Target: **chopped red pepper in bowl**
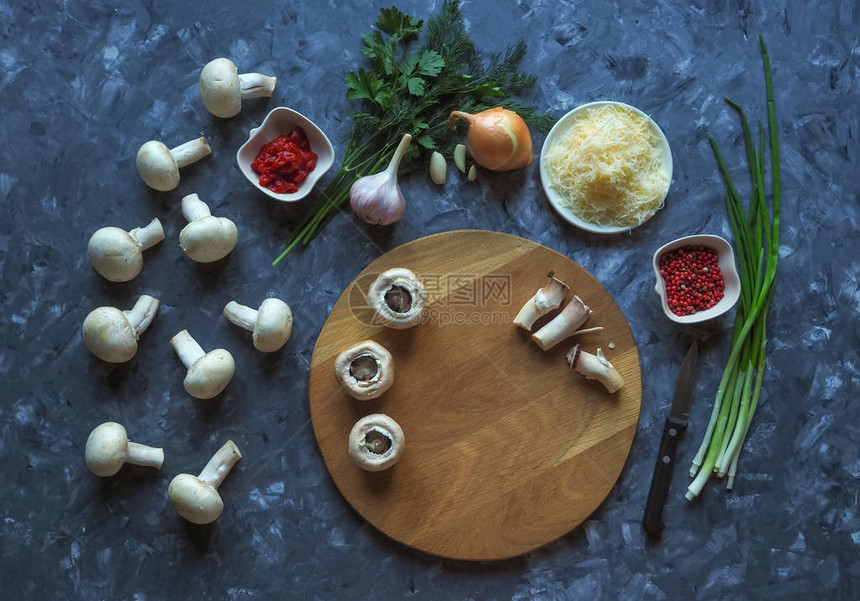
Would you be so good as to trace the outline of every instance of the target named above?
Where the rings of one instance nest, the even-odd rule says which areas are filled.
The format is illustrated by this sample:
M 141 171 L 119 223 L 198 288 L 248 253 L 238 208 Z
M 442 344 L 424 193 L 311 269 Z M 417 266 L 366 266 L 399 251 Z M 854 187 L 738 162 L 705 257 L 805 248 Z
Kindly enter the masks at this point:
M 251 129 L 247 141 L 236 151 L 236 161 L 241 172 L 256 189 L 277 201 L 290 203 L 299 201 L 306 197 L 334 163 L 334 148 L 324 132 L 312 121 L 300 113 L 286 107 L 279 107 L 272 110 L 258 127 Z
M 291 194 L 298 191 L 298 187 L 307 177 L 309 173 L 315 169 L 318 157 L 311 149 L 310 144 L 304 130 L 300 127 L 296 127 L 289 135 L 282 135 L 261 147 L 255 159 L 251 164 L 253 171 L 259 175 L 259 184 L 279 194 Z

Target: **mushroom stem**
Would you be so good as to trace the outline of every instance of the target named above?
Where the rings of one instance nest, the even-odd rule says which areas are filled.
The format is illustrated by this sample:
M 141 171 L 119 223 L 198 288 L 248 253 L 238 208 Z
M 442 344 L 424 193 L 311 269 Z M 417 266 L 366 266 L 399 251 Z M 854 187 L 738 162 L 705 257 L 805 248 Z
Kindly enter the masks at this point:
M 161 222 L 158 218 L 154 218 L 148 225 L 142 228 L 135 228 L 129 232 L 129 235 L 136 240 L 143 250 L 145 250 L 164 240 L 165 236 Z
M 595 379 L 601 382 L 611 394 L 623 387 L 623 379 L 619 373 L 609 361 L 604 356 L 601 348 L 596 349 L 596 355 L 583 351 L 581 345 L 577 344 L 567 353 L 567 359 L 571 367 L 580 373 L 588 379 Z
M 588 318 L 592 310 L 575 294 L 573 298 L 557 316 L 532 335 L 533 340 L 545 351 L 551 348 L 563 340 L 571 336 Z
M 232 440 L 228 440 L 213 456 L 201 472 L 198 478 L 217 489 L 229 473 L 232 468 L 242 456 L 238 448 Z
M 192 193 L 182 198 L 181 203 L 181 212 L 188 222 L 191 222 L 206 217 L 211 216 L 211 212 L 207 204 L 200 199 L 197 193 Z
M 122 312 L 135 332 L 137 336 L 147 329 L 153 320 L 159 305 L 159 301 L 154 297 L 147 295 L 141 295 L 131 310 L 126 310 Z
M 564 282 L 554 277 L 554 272 L 550 271 L 547 275 L 549 280 L 545 286 L 539 289 L 531 299 L 527 301 L 515 318 L 513 323 L 519 327 L 524 329 L 530 331 L 536 321 L 543 315 L 559 307 L 570 287 Z
M 182 168 L 199 160 L 211 154 L 211 149 L 207 141 L 204 137 L 187 142 L 170 150 L 171 155 L 176 163 L 178 168 Z
M 205 353 L 202 348 L 191 336 L 187 330 L 183 330 L 170 339 L 170 344 L 174 349 L 184 366 L 188 369 L 199 359 L 205 355 Z
M 271 97 L 276 86 L 277 82 L 277 78 L 268 76 L 258 73 L 239 74 L 240 89 L 241 99 L 265 97 Z
M 127 456 L 126 463 L 143 466 L 161 468 L 164 460 L 164 453 L 162 448 L 155 448 L 129 441 L 127 447 Z
M 224 308 L 223 315 L 232 323 L 242 328 L 253 332 L 256 327 L 259 311 L 244 305 L 242 305 L 234 301 L 230 301 Z

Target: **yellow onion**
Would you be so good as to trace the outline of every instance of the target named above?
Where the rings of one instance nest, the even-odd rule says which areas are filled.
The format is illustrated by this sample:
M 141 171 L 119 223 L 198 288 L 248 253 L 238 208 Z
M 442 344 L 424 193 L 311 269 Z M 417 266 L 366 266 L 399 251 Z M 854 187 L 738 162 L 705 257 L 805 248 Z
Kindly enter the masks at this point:
M 476 163 L 490 170 L 503 171 L 516 169 L 530 165 L 534 159 L 531 136 L 527 125 L 517 113 L 501 107 L 495 107 L 472 115 L 462 111 L 453 111 L 448 118 L 451 129 L 456 129 L 457 120 L 461 119 L 468 124 L 467 142 L 469 151 Z

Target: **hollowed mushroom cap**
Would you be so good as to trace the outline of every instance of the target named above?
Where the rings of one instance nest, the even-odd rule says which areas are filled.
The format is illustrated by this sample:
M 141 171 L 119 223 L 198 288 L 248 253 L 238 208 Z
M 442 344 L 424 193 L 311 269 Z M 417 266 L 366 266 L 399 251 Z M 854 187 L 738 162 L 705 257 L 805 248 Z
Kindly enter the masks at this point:
M 255 348 L 264 352 L 271 352 L 280 349 L 290 337 L 293 319 L 290 307 L 284 302 L 276 298 L 268 298 L 263 301 L 258 311 L 257 321 L 252 336 Z
M 224 505 L 219 493 L 213 486 L 190 474 L 178 474 L 171 482 L 168 489 L 168 498 L 171 504 L 181 517 L 195 524 L 207 524 L 216 520 L 222 512 Z
M 159 141 L 148 141 L 141 146 L 138 152 L 136 162 L 140 176 L 148 186 L 159 191 L 169 191 L 175 189 L 180 182 L 179 168 L 169 148 Z
M 355 424 L 350 433 L 348 447 L 350 456 L 355 463 L 362 468 L 369 471 L 381 471 L 391 467 L 399 461 L 405 446 L 405 437 L 401 428 L 398 423 L 386 414 L 372 414 L 362 418 Z M 387 449 L 381 453 L 375 452 L 368 447 L 367 442 L 368 436 L 374 433 L 386 437 L 390 443 Z
M 335 377 L 349 396 L 358 400 L 369 400 L 377 398 L 386 392 L 392 386 L 394 379 L 393 360 L 391 354 L 381 345 L 371 340 L 366 340 L 339 354 L 335 362 Z M 365 356 L 371 358 L 375 363 L 376 371 L 368 378 L 359 378 L 353 373 L 352 365 L 355 360 Z
M 180 233 L 180 245 L 185 253 L 194 261 L 204 263 L 220 260 L 227 255 L 235 248 L 238 237 L 237 226 L 229 219 L 210 215 L 190 222 L 183 229 Z
M 201 357 L 191 365 L 183 382 L 185 390 L 192 396 L 199 399 L 210 399 L 216 396 L 224 390 L 231 380 L 235 371 L 235 364 L 233 356 L 226 349 L 215 349 Z
M 226 58 L 217 58 L 206 64 L 201 72 L 199 81 L 201 97 L 206 108 L 214 115 L 221 118 L 229 118 L 238 114 L 241 109 L 241 85 L 237 68 L 233 62 Z
M 376 317 L 383 325 L 396 329 L 404 329 L 412 327 L 419 323 L 426 301 L 427 295 L 426 288 L 411 270 L 404 268 L 394 268 L 381 273 L 371 286 L 368 294 L 371 305 L 376 312 Z M 389 306 L 387 295 L 396 291 L 399 298 L 405 293 L 405 310 L 396 310 Z
M 111 476 L 117 473 L 125 462 L 128 454 L 128 442 L 127 431 L 121 424 L 114 422 L 106 422 L 95 428 L 88 437 L 85 448 L 85 459 L 87 467 L 96 475 L 104 477 Z
M 87 250 L 89 258 L 95 270 L 106 279 L 113 282 L 125 282 L 133 279 L 142 271 L 143 262 L 142 249 L 139 243 L 126 231 L 116 227 L 103 227 L 96 231 L 89 240 Z
M 120 363 L 130 360 L 136 354 L 138 335 L 122 311 L 113 307 L 106 306 L 97 308 L 88 314 L 83 323 L 82 332 L 85 344 L 90 351 L 105 362 Z

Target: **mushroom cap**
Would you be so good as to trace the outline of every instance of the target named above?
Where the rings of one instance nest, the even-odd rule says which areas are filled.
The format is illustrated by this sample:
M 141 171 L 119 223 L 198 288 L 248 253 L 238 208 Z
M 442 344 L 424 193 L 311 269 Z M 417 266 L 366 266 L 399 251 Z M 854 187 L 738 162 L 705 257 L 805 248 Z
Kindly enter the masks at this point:
M 255 348 L 264 352 L 271 352 L 280 349 L 287 341 L 291 334 L 293 317 L 290 307 L 280 299 L 274 298 L 268 298 L 263 301 L 258 311 L 257 321 L 252 337 Z
M 216 520 L 221 514 L 224 504 L 217 490 L 211 485 L 190 474 L 178 474 L 171 482 L 168 489 L 168 498 L 171 504 L 181 517 L 195 524 L 207 524 Z
M 404 268 L 392 268 L 380 274 L 371 286 L 368 293 L 369 300 L 376 313 L 376 317 L 382 325 L 396 329 L 404 329 L 412 327 L 419 323 L 427 298 L 426 288 L 411 270 Z M 406 290 L 410 297 L 411 306 L 404 312 L 394 311 L 387 303 L 385 297 L 387 292 L 394 287 L 398 287 Z
M 87 315 L 83 323 L 82 332 L 84 341 L 89 350 L 99 358 L 107 362 L 120 363 L 130 360 L 136 353 L 138 336 L 123 312 L 114 307 L 104 306 L 95 309 Z
M 234 63 L 226 58 L 217 58 L 206 64 L 201 72 L 199 81 L 201 97 L 207 110 L 218 118 L 229 118 L 239 114 L 241 107 L 241 86 L 238 71 Z
M 222 259 L 231 252 L 236 245 L 238 237 L 237 226 L 229 219 L 210 215 L 190 222 L 183 229 L 180 233 L 180 245 L 185 253 L 194 261 L 204 263 L 212 262 Z
M 386 348 L 372 340 L 366 340 L 339 354 L 335 362 L 335 376 L 348 395 L 357 400 L 371 400 L 377 398 L 386 392 L 392 386 L 394 379 L 393 357 Z M 363 355 L 369 355 L 376 361 L 377 371 L 372 378 L 365 380 L 360 380 L 353 376 L 350 369 L 352 362 Z
M 350 432 L 348 446 L 349 454 L 353 461 L 362 468 L 369 471 L 380 471 L 389 468 L 399 461 L 405 446 L 405 436 L 399 424 L 386 414 L 370 414 L 358 420 Z M 390 447 L 382 453 L 376 453 L 372 451 L 364 444 L 367 435 L 374 431 L 390 439 Z
M 183 383 L 185 390 L 192 396 L 199 399 L 210 399 L 218 395 L 230 383 L 235 371 L 235 364 L 233 356 L 226 349 L 215 349 L 194 362 L 189 369 Z
M 126 430 L 121 424 L 114 422 L 106 422 L 93 429 L 87 440 L 85 448 L 85 461 L 91 472 L 98 476 L 104 477 L 111 476 L 117 473 L 125 462 L 128 455 L 128 439 Z
M 89 258 L 95 270 L 106 279 L 113 282 L 124 282 L 132 280 L 140 273 L 143 263 L 142 250 L 140 244 L 126 231 L 116 227 L 103 227 L 96 231 L 89 240 L 87 250 Z
M 148 141 L 139 148 L 136 161 L 139 174 L 145 183 L 150 187 L 159 191 L 169 191 L 174 189 L 178 186 L 180 179 L 178 166 L 169 148 L 161 142 L 155 141 Z

